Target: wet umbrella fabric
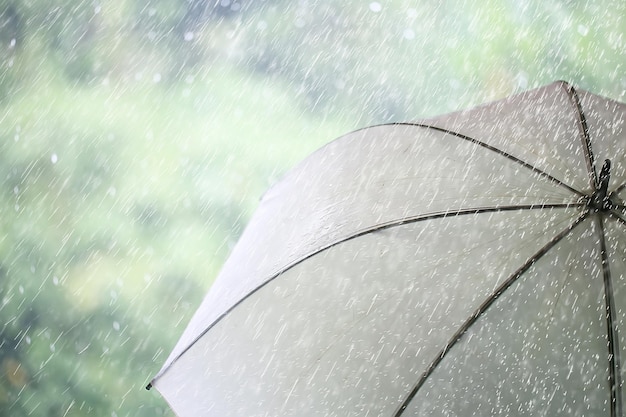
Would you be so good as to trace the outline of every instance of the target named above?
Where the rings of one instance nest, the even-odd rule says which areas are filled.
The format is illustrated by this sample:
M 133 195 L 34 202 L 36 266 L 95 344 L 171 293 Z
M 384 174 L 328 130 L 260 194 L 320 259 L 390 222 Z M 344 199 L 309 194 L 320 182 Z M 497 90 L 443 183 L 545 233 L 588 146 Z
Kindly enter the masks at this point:
M 492 103 L 419 123 L 380 125 L 350 133 L 311 155 L 264 195 L 259 207 L 214 284 L 153 383 L 179 416 L 262 416 L 571 415 L 622 416 L 623 376 L 619 359 L 625 344 L 626 278 L 626 164 L 626 106 L 558 82 Z

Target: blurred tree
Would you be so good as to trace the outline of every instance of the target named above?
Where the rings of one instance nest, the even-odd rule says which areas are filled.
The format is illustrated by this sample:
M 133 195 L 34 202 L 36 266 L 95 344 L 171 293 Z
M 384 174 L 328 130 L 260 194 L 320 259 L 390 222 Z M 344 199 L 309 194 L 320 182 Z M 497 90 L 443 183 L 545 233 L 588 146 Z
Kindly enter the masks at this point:
M 492 0 L 480 4 L 462 0 L 440 3 L 393 0 L 385 2 L 333 2 L 269 0 L 123 0 L 112 2 L 64 0 L 6 0 L 0 3 L 0 364 L 0 416 L 152 416 L 167 413 L 165 403 L 141 389 L 164 358 L 244 224 L 259 194 L 300 155 L 348 128 L 375 122 L 411 119 L 458 108 L 564 77 L 614 98 L 624 98 L 623 58 L 626 3 L 607 0 L 595 3 Z
M 0 6 L 0 102 L 12 92 L 17 83 L 18 75 L 15 69 L 15 56 L 18 45 L 20 45 L 23 38 L 23 23 L 14 4 L 9 3 Z

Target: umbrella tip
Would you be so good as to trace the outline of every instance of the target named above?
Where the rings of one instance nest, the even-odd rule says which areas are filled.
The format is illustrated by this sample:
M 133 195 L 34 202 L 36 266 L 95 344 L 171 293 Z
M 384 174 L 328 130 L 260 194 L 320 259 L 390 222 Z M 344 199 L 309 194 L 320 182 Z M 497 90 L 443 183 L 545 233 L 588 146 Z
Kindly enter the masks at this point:
M 608 158 L 604 162 L 600 172 L 599 181 L 599 185 L 600 193 L 602 193 L 606 195 L 608 189 L 608 185 L 610 177 L 611 162 Z
M 591 199 L 590 204 L 595 210 L 604 211 L 610 210 L 613 206 L 608 192 L 608 188 L 610 177 L 611 160 L 606 159 L 603 164 L 597 182 L 596 190 L 594 194 Z
M 152 383 L 149 383 L 146 387 L 145 386 L 146 390 L 151 390 L 152 386 Z

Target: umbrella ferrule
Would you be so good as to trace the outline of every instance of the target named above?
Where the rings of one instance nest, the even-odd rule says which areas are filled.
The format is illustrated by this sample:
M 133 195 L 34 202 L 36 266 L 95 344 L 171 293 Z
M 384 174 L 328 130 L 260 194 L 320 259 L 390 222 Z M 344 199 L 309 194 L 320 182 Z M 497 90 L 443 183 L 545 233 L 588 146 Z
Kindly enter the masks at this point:
M 600 172 L 596 187 L 596 191 L 591 198 L 589 204 L 590 208 L 596 211 L 607 211 L 614 207 L 608 192 L 608 188 L 610 177 L 610 173 L 611 163 L 609 159 L 606 159 Z

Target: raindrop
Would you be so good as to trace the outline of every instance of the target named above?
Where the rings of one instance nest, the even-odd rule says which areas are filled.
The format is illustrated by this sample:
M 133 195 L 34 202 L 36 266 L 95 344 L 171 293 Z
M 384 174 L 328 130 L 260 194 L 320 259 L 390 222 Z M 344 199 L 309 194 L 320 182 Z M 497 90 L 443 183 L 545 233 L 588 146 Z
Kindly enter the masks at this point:
M 369 6 L 369 9 L 374 12 L 376 13 L 381 11 L 382 9 L 382 5 L 378 2 L 371 2 Z
M 52 163 L 52 164 L 56 164 L 58 160 L 58 157 L 56 153 L 53 153 L 50 158 Z
M 15 47 L 16 43 L 16 39 L 14 38 L 12 39 L 11 40 L 9 45 L 9 49 L 10 47 L 11 49 Z
M 294 24 L 297 28 L 302 28 L 304 27 L 306 22 L 305 23 L 305 19 L 300 16 L 295 19 Z
M 518 86 L 523 89 L 526 89 L 528 86 L 528 77 L 526 73 L 522 72 L 519 72 L 516 77 Z
M 161 80 L 161 74 L 159 73 L 155 73 L 153 76 L 153 82 L 155 83 L 159 83 Z
M 585 36 L 588 34 L 589 30 L 587 26 L 580 24 L 577 29 L 578 33 L 582 36 L 584 37 Z
M 59 281 L 58 277 L 54 276 L 52 280 L 54 285 L 55 285 L 55 286 L 59 284 Z
M 115 321 L 114 323 L 113 321 L 113 326 L 114 330 L 118 331 L 120 330 L 120 326 L 119 322 Z
M 14 192 L 14 194 L 18 194 L 19 192 L 19 187 L 17 186 L 15 186 L 13 190 Z
M 334 84 L 337 89 L 342 90 L 346 87 L 346 83 L 345 81 L 341 79 L 337 79 Z
M 408 28 L 404 30 L 403 35 L 404 38 L 410 40 L 415 38 L 415 33 L 412 29 Z
M 18 289 L 20 294 L 23 294 L 24 292 L 24 287 L 20 285 Z
M 194 33 L 190 31 L 186 31 L 184 35 L 184 40 L 186 41 L 190 41 L 194 39 Z

